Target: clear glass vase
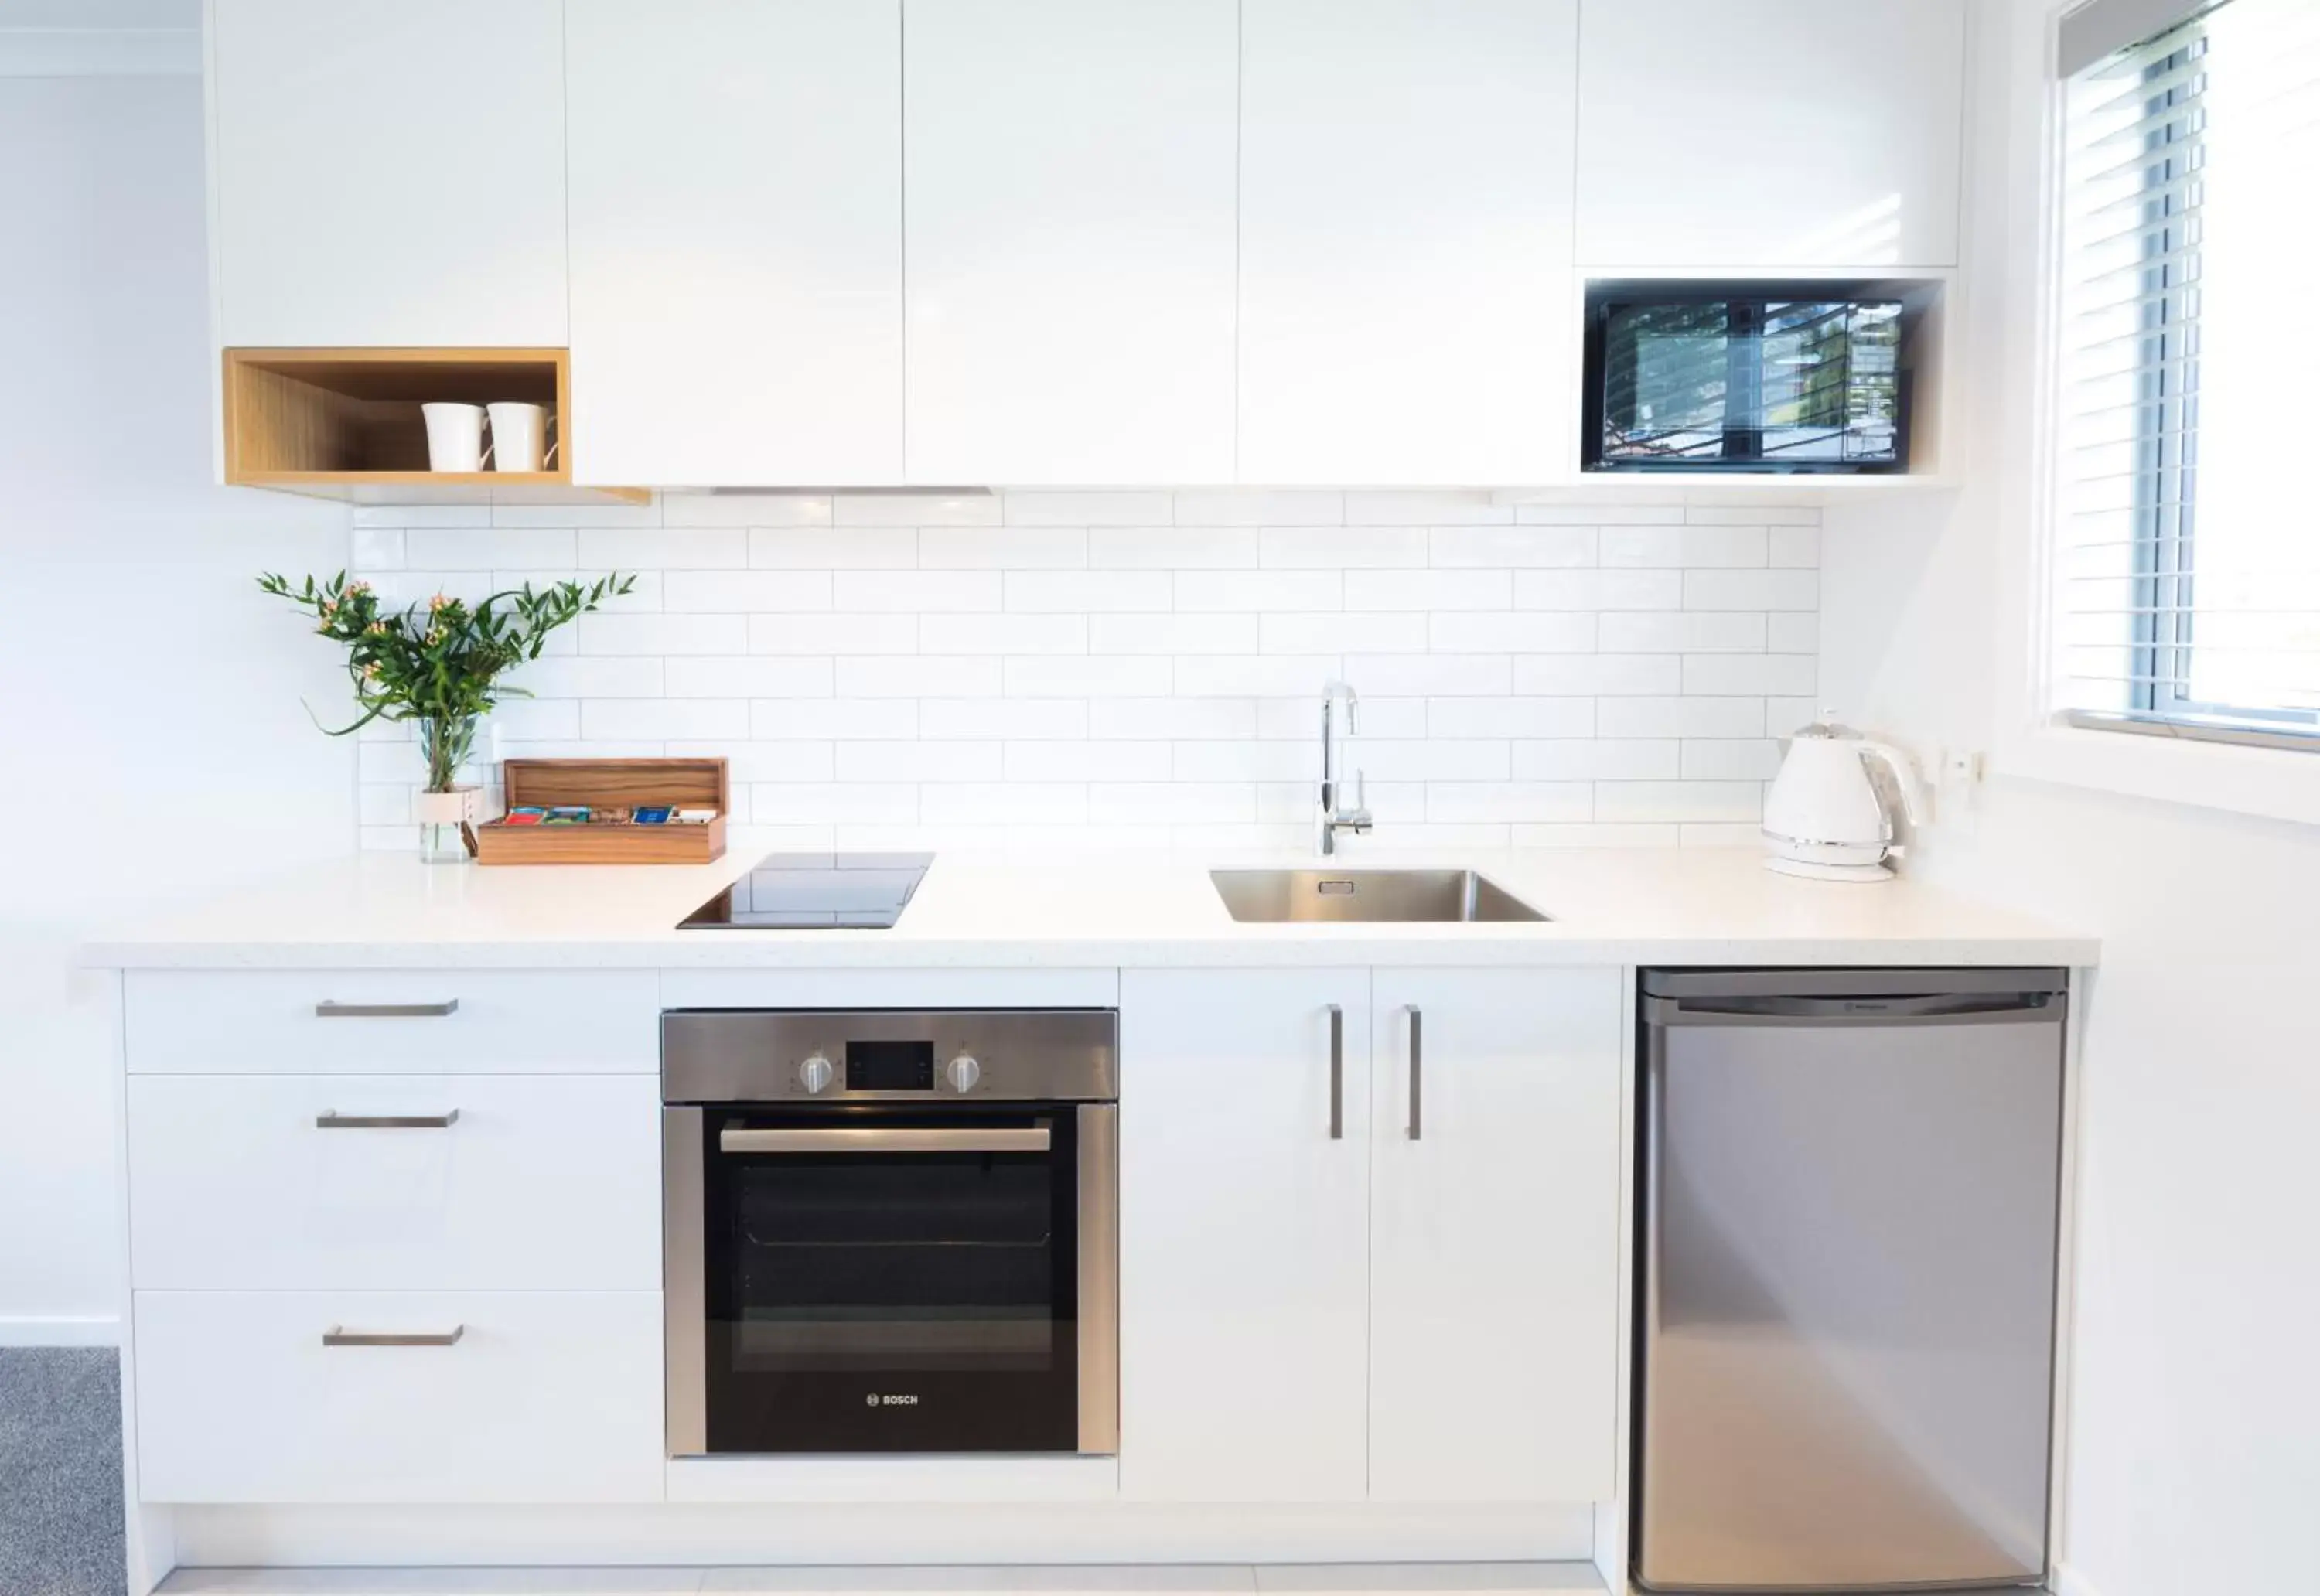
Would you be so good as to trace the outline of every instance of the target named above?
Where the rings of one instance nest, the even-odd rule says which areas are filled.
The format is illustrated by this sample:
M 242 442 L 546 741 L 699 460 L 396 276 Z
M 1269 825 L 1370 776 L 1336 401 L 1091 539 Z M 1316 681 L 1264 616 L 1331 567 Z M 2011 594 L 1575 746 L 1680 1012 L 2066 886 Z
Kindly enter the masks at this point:
M 426 788 L 416 800 L 421 859 L 426 863 L 465 864 L 471 857 L 469 840 L 471 825 L 478 818 L 476 788 L 458 786 L 455 777 L 471 753 L 477 725 L 477 717 L 421 717 L 418 734 L 428 773 Z

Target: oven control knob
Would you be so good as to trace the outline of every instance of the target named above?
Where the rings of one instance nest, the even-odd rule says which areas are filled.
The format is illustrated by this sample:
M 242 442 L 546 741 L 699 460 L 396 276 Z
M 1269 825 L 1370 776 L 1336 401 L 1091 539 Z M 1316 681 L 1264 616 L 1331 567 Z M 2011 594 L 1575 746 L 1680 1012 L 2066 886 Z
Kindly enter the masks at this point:
M 947 1066 L 946 1073 L 949 1084 L 956 1092 L 962 1093 L 969 1093 L 980 1080 L 983 1073 L 979 1061 L 970 1054 L 962 1053 L 951 1060 Z
M 834 1078 L 834 1067 L 829 1057 L 820 1053 L 815 1053 L 805 1059 L 799 1067 L 799 1082 L 808 1094 L 820 1094 L 830 1085 Z

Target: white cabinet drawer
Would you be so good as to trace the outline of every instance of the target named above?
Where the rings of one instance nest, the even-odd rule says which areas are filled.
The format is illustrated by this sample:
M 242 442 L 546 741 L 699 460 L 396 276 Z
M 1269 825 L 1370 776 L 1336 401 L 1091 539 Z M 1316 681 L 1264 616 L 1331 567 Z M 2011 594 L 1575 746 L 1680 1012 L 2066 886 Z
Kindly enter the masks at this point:
M 368 1076 L 139 1076 L 127 1088 L 132 1270 L 139 1289 L 657 1290 L 660 1282 L 658 1082 L 650 1075 L 548 1077 L 411 1075 Z
M 146 1500 L 168 1502 L 525 1502 L 653 1501 L 663 1493 L 661 1300 L 657 1292 L 138 1292 L 134 1299 L 140 1481 Z M 458 1336 L 450 1346 L 325 1346 L 333 1328 L 360 1335 Z
M 126 1057 L 131 1074 L 655 1073 L 657 1062 L 658 977 L 651 971 L 492 972 L 447 971 L 131 972 L 126 981 Z

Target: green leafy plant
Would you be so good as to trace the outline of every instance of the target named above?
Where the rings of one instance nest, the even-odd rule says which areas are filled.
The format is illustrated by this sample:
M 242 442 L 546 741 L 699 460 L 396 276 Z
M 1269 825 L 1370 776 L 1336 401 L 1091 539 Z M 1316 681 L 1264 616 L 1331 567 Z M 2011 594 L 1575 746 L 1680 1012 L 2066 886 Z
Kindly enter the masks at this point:
M 296 589 L 281 575 L 260 576 L 260 588 L 312 612 L 319 634 L 346 645 L 349 672 L 361 715 L 342 728 L 316 724 L 331 736 L 346 736 L 376 721 L 420 721 L 430 769 L 428 791 L 447 791 L 467 748 L 474 718 L 487 713 L 503 696 L 530 694 L 500 680 L 505 671 L 539 656 L 548 635 L 634 586 L 635 577 L 612 575 L 586 585 L 566 580 L 537 590 L 528 582 L 520 589 L 495 593 L 475 605 L 438 594 L 423 607 L 414 603 L 396 612 L 384 606 L 370 585 L 340 573 L 319 585 L 310 575 Z

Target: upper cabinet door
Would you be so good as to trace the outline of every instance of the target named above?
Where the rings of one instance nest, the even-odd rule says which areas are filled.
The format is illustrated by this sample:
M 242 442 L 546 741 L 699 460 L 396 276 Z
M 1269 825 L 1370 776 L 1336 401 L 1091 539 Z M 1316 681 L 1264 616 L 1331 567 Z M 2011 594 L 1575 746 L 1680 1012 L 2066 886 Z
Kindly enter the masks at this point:
M 1040 485 L 1219 484 L 1233 481 L 1237 14 L 1237 0 L 906 0 L 907 473 L 913 483 Z
M 567 341 L 562 4 L 554 0 L 214 0 L 211 41 L 214 212 L 222 343 L 231 346 L 562 346 Z
M 721 485 L 857 485 L 902 481 L 902 0 L 567 0 L 573 382 L 576 460 L 585 482 Z
M 1544 480 L 1561 459 L 1569 322 L 1577 0 L 1245 0 L 1244 12 L 1238 477 L 1246 484 L 1485 485 Z
M 1577 259 L 1585 267 L 1877 267 L 1954 265 L 1958 255 L 1965 5 L 1953 0 L 1584 0 L 1581 49 Z
M 1370 1496 L 1381 1501 L 1577 1501 L 1607 1500 L 1616 1492 L 1622 978 L 1618 969 L 1375 970 L 1371 1369 Z

